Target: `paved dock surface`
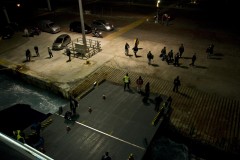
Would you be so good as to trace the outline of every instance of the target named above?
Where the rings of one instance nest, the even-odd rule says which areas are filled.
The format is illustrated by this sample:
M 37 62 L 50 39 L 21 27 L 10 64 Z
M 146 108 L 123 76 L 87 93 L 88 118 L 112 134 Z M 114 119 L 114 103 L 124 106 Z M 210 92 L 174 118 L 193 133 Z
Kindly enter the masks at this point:
M 231 33 L 224 28 L 218 27 L 206 22 L 202 19 L 187 19 L 185 14 L 183 13 L 167 26 L 146 21 L 141 21 L 144 17 L 138 18 L 118 19 L 108 18 L 113 21 L 118 21 L 119 25 L 112 36 L 110 32 L 101 41 L 102 51 L 88 59 L 90 63 L 86 63 L 86 59 L 73 57 L 71 62 L 67 62 L 68 58 L 63 50 L 54 52 L 54 58 L 48 58 L 47 48 L 59 34 L 51 35 L 43 33 L 38 37 L 32 37 L 28 38 L 22 37 L 22 33 L 18 33 L 15 37 L 7 41 L 0 41 L 0 58 L 1 66 L 7 67 L 17 71 L 20 75 L 25 75 L 37 84 L 44 81 L 48 89 L 56 88 L 65 93 L 72 93 L 79 97 L 79 103 L 85 100 L 80 98 L 87 93 L 93 94 L 95 92 L 89 92 L 95 82 L 99 83 L 103 80 L 106 80 L 118 86 L 122 86 L 122 78 L 128 72 L 132 81 L 131 87 L 136 87 L 134 82 L 139 75 L 143 76 L 144 84 L 150 81 L 151 93 L 164 95 L 173 97 L 173 111 L 170 121 L 182 135 L 195 139 L 225 151 L 239 153 L 240 149 L 240 115 L 239 102 L 240 98 L 239 89 L 240 91 L 239 56 L 240 51 L 239 44 L 239 35 Z M 65 131 L 66 125 L 63 118 L 53 114 L 53 123 L 48 126 L 43 132 L 44 136 L 48 134 L 52 136 L 51 141 L 46 136 L 46 154 L 58 157 L 63 153 L 67 156 L 67 152 L 59 152 L 54 153 L 58 146 L 64 141 L 69 150 L 74 145 L 81 147 L 80 142 L 86 143 L 90 141 L 91 145 L 96 147 L 96 156 L 98 157 L 104 152 L 103 150 L 111 148 L 109 143 L 102 150 L 98 151 L 98 143 L 94 143 L 95 138 L 98 137 L 96 141 L 104 145 L 105 139 L 110 143 L 122 146 L 121 155 L 113 151 L 113 156 L 125 158 L 128 150 L 135 152 L 140 155 L 144 155 L 142 150 L 90 129 L 81 124 L 87 124 L 92 127 L 111 135 L 111 130 L 114 136 L 142 147 L 141 142 L 142 136 L 137 134 L 141 138 L 133 140 L 134 135 L 125 136 L 125 130 L 117 133 L 116 128 L 106 129 L 105 125 L 97 125 L 89 116 L 85 109 L 80 106 L 79 111 L 81 121 L 73 126 L 68 136 Z M 181 42 L 185 45 L 185 52 L 182 59 L 180 59 L 180 67 L 175 67 L 167 64 L 159 58 L 160 51 L 165 45 L 168 50 L 173 49 L 176 53 Z M 136 37 L 140 38 L 138 57 L 124 55 L 124 45 L 127 41 L 132 46 Z M 33 57 L 31 62 L 25 62 L 25 50 L 29 47 L 34 55 L 33 48 L 38 43 L 41 57 Z M 180 93 L 176 93 L 172 92 L 173 80 L 178 74 L 182 84 L 180 88 Z M 208 59 L 205 52 L 206 48 L 211 43 L 215 44 L 214 55 Z M 66 24 L 64 29 L 61 33 L 69 33 L 75 43 L 81 37 L 77 34 L 68 31 Z M 89 141 L 80 140 L 78 143 L 77 138 L 82 130 L 86 131 Z M 150 49 L 154 55 L 154 60 L 151 65 L 148 65 L 146 55 Z M 124 97 L 127 96 L 120 91 L 124 89 L 120 87 L 113 95 L 121 93 L 119 96 L 123 104 L 127 103 Z M 191 59 L 193 53 L 197 53 L 196 67 L 189 66 Z M 134 117 L 145 124 L 146 124 L 154 112 L 150 110 L 151 116 L 142 118 Z M 76 144 L 72 144 L 70 138 L 70 134 L 74 134 Z M 105 112 L 108 121 L 112 118 L 106 111 L 102 111 L 103 115 Z M 121 122 L 111 120 L 111 123 L 118 125 Z M 83 154 L 91 160 L 92 156 L 85 153 Z M 144 133 L 151 137 L 154 132 Z M 132 100 L 139 98 L 134 93 Z M 52 130 L 50 126 L 61 128 Z M 60 133 L 59 140 L 54 136 Z M 122 110 L 127 117 L 127 110 Z M 86 37 L 92 39 L 91 34 Z M 121 114 L 117 104 L 118 112 L 121 116 Z M 109 110 L 111 114 L 114 114 L 113 110 Z M 125 22 L 121 27 L 121 21 Z M 88 105 L 92 102 L 85 102 Z M 102 114 L 98 114 L 94 119 Z M 75 147 L 74 152 L 78 151 Z M 130 149 L 124 150 L 125 147 Z M 130 127 L 123 121 L 127 125 L 124 127 Z M 95 101 L 100 102 L 100 99 Z

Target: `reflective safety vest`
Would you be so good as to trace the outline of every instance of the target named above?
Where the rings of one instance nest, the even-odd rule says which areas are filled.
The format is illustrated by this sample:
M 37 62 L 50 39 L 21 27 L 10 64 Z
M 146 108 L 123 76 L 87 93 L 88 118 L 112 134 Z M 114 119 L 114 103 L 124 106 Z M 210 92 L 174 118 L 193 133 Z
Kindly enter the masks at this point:
M 124 83 L 129 83 L 130 82 L 130 78 L 129 77 L 125 75 L 123 79 L 124 81 Z
M 21 131 L 19 130 L 17 130 L 16 137 L 18 141 L 24 142 L 24 138 L 21 136 Z

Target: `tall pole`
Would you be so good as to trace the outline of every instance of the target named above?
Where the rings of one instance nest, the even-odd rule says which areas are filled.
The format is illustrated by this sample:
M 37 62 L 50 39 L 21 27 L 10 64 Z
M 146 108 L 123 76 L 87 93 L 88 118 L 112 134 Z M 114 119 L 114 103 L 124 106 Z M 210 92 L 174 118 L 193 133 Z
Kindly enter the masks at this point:
M 53 10 L 51 8 L 50 0 L 47 0 L 48 8 L 49 11 Z
M 10 19 L 9 19 L 7 11 L 5 7 L 3 7 L 3 11 L 5 15 L 7 22 L 8 23 L 10 23 Z
M 84 47 L 84 51 L 85 53 L 87 46 L 86 48 L 86 43 L 85 28 L 84 24 L 83 11 L 82 4 L 82 0 L 79 0 L 79 8 L 80 18 L 82 33 L 82 38 Z

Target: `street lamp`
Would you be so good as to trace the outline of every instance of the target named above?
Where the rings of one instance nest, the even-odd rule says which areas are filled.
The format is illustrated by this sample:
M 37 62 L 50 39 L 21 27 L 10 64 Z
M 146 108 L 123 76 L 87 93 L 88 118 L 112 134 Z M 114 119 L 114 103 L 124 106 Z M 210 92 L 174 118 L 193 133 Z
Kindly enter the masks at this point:
M 79 2 L 79 5 L 80 19 L 82 31 L 82 37 L 83 45 L 84 49 L 83 47 L 84 52 L 83 50 L 84 54 L 85 54 L 87 47 L 86 40 L 85 31 L 84 20 L 83 15 L 82 0 L 77 1 Z
M 157 4 L 156 5 L 157 9 L 157 13 L 155 23 L 158 23 L 159 21 L 159 15 L 158 11 L 159 13 L 159 8 L 160 0 L 157 0 Z

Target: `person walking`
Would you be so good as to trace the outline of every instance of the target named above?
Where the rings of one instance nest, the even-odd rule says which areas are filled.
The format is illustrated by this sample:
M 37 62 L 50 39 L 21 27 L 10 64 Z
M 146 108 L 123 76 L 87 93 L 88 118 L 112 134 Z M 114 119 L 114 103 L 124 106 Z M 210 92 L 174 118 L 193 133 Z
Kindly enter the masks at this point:
M 159 95 L 155 97 L 155 111 L 158 112 L 160 108 L 160 105 L 163 100 L 161 96 L 162 95 Z
M 166 53 L 166 49 L 165 45 L 163 49 L 162 47 L 161 53 L 159 57 L 163 58 L 162 59 L 163 62 L 166 58 L 167 57 Z
M 29 49 L 27 49 L 26 52 L 26 61 L 30 62 L 31 60 L 31 53 Z
M 130 91 L 129 83 L 130 85 L 130 76 L 129 78 L 128 74 L 127 72 L 123 79 L 124 85 L 124 92 L 126 88 L 127 87 Z
M 34 49 L 37 57 L 40 56 L 38 46 L 34 46 Z
M 125 55 L 128 56 L 129 54 L 129 49 L 130 47 L 128 43 L 126 41 L 125 48 Z
M 48 51 L 50 59 L 51 58 L 53 57 L 52 51 L 48 45 Z
M 109 156 L 109 152 L 105 152 L 105 154 L 103 155 L 101 160 L 111 160 L 111 157 Z
M 152 53 L 151 52 L 150 50 L 147 55 L 148 61 L 149 66 L 151 63 L 151 61 L 154 57 Z
M 138 47 L 135 45 L 133 49 L 133 50 L 135 57 L 137 57 Z
M 174 66 L 179 66 L 179 61 L 180 57 L 179 52 L 175 55 L 174 59 L 175 57 L 174 62 Z
M 175 92 L 179 92 L 178 89 L 181 84 L 179 78 L 179 76 L 177 76 L 174 80 L 173 84 L 174 82 L 174 86 L 173 91 Z
M 168 56 L 167 61 L 168 64 L 172 62 L 173 60 L 173 50 L 169 50 L 171 51 L 169 52 L 167 58 Z
M 184 52 L 184 45 L 182 43 L 179 48 L 179 51 L 180 55 L 179 55 L 180 57 L 181 59 Z
M 192 63 L 191 63 L 188 65 L 192 66 L 196 65 L 194 64 L 196 60 L 196 53 L 194 53 L 192 57 Z
M 138 76 L 140 77 L 136 80 L 137 88 L 138 93 L 141 93 L 141 89 L 143 84 L 143 80 L 141 76 Z

